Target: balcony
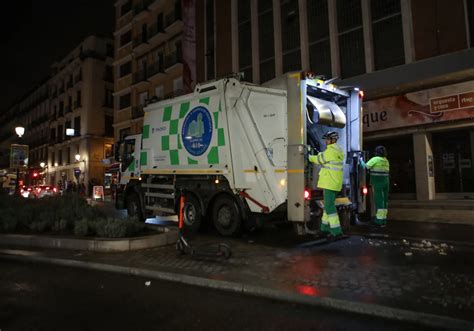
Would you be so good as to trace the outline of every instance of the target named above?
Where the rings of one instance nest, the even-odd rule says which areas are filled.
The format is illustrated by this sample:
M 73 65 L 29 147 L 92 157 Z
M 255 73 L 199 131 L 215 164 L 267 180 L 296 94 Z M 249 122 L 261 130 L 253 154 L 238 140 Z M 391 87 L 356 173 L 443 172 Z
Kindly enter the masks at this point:
M 47 121 L 48 121 L 48 117 L 47 115 L 43 115 L 43 116 L 37 118 L 30 123 L 29 127 L 32 128 L 36 127 L 42 124 Z
M 132 109 L 132 119 L 135 119 L 140 118 L 144 116 L 144 107 L 143 105 L 139 105 L 137 106 L 133 106 Z
M 72 111 L 72 107 L 69 105 L 65 107 L 65 114 L 73 112 Z
M 58 119 L 64 116 L 63 110 L 59 110 L 58 113 L 57 119 Z
M 148 45 L 148 42 L 147 33 L 143 34 L 141 34 L 137 36 L 137 37 L 133 39 L 133 50 L 136 52 L 140 52 L 146 49 Z
M 165 19 L 166 27 L 167 28 L 174 24 L 175 22 L 180 21 L 182 20 L 181 13 L 180 11 L 174 11 L 167 15 L 166 15 Z
M 76 100 L 77 101 L 74 101 L 73 105 L 73 109 L 77 109 L 82 107 L 81 102 Z
M 67 83 L 67 89 L 74 87 L 73 86 L 73 81 L 71 80 L 70 79 Z
M 179 32 L 179 30 L 182 30 L 182 20 L 181 13 L 180 11 L 176 11 L 166 15 L 165 20 L 165 26 L 166 32 L 171 33 L 169 34 L 174 34 Z
M 182 54 L 180 51 L 176 51 L 171 54 L 165 57 L 165 63 L 164 68 L 165 66 L 165 71 L 169 71 L 171 69 L 176 65 L 178 65 L 182 63 Z
M 149 39 L 148 38 L 149 43 L 152 43 L 156 41 L 154 40 L 160 39 L 157 37 L 161 36 L 164 37 L 166 32 L 165 31 L 163 22 L 159 23 L 158 23 L 150 27 L 148 31 L 148 35 Z
M 147 76 L 148 80 L 156 78 L 161 74 L 165 74 L 164 66 L 163 62 L 155 62 L 147 67 L 147 71 L 148 75 Z
M 143 16 L 145 16 L 148 12 L 148 6 L 154 1 L 152 0 L 142 0 L 133 7 L 133 11 L 135 18 L 135 19 L 139 19 Z
M 65 91 L 64 86 L 61 86 L 58 91 L 58 96 L 62 95 Z
M 147 69 L 145 69 L 134 73 L 133 76 L 133 84 L 137 84 L 141 82 L 146 82 L 147 74 Z

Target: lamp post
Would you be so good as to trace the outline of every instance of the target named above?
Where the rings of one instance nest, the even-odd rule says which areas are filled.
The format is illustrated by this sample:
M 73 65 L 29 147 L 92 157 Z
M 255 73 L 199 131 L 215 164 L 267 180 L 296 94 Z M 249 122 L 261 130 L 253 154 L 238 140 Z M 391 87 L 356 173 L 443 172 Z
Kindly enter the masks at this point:
M 15 126 L 15 132 L 18 136 L 20 140 L 21 139 L 25 132 L 25 128 L 21 126 L 17 126 L 16 128 Z M 15 191 L 17 195 L 19 192 L 19 164 L 17 164 L 16 174 Z

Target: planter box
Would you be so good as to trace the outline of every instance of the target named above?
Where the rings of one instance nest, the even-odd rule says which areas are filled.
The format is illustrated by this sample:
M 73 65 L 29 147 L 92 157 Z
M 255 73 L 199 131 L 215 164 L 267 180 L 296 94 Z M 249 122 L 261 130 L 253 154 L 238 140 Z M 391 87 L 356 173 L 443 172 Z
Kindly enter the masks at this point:
M 0 235 L 0 245 L 19 246 L 47 248 L 69 249 L 74 250 L 101 252 L 120 252 L 144 249 L 168 245 L 176 243 L 178 236 L 177 230 L 166 228 L 159 233 L 141 237 L 123 238 L 93 238 L 89 239 L 85 238 L 67 238 L 56 236 L 30 235 L 10 234 L 4 234 Z

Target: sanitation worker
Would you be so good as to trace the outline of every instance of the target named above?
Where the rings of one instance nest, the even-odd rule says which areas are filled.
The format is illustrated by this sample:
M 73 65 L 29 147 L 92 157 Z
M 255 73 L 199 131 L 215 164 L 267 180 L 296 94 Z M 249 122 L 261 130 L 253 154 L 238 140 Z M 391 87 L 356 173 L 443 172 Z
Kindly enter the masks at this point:
M 376 211 L 375 226 L 385 227 L 387 222 L 389 182 L 389 163 L 387 156 L 386 148 L 383 146 L 377 146 L 375 149 L 375 156 L 373 157 L 366 163 L 361 159 L 361 165 L 370 170 L 370 183 L 374 190 L 374 195 Z
M 344 153 L 341 147 L 336 144 L 339 137 L 338 133 L 334 131 L 329 131 L 322 137 L 325 139 L 326 147 L 325 151 L 308 157 L 309 161 L 317 165 L 321 165 L 317 187 L 323 189 L 324 197 L 324 210 L 321 225 L 321 232 L 326 235 L 331 239 L 342 236 L 342 231 L 339 218 L 335 204 L 336 196 L 342 190 Z

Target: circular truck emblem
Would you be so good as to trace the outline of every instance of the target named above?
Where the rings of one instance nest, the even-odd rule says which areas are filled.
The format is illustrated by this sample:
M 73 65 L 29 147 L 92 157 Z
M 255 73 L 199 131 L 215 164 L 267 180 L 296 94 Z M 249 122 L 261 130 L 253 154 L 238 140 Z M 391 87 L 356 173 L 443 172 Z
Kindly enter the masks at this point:
M 197 106 L 189 112 L 184 121 L 181 134 L 184 147 L 192 156 L 202 156 L 208 148 L 210 144 L 212 136 L 212 121 L 211 116 L 208 110 L 201 106 Z

